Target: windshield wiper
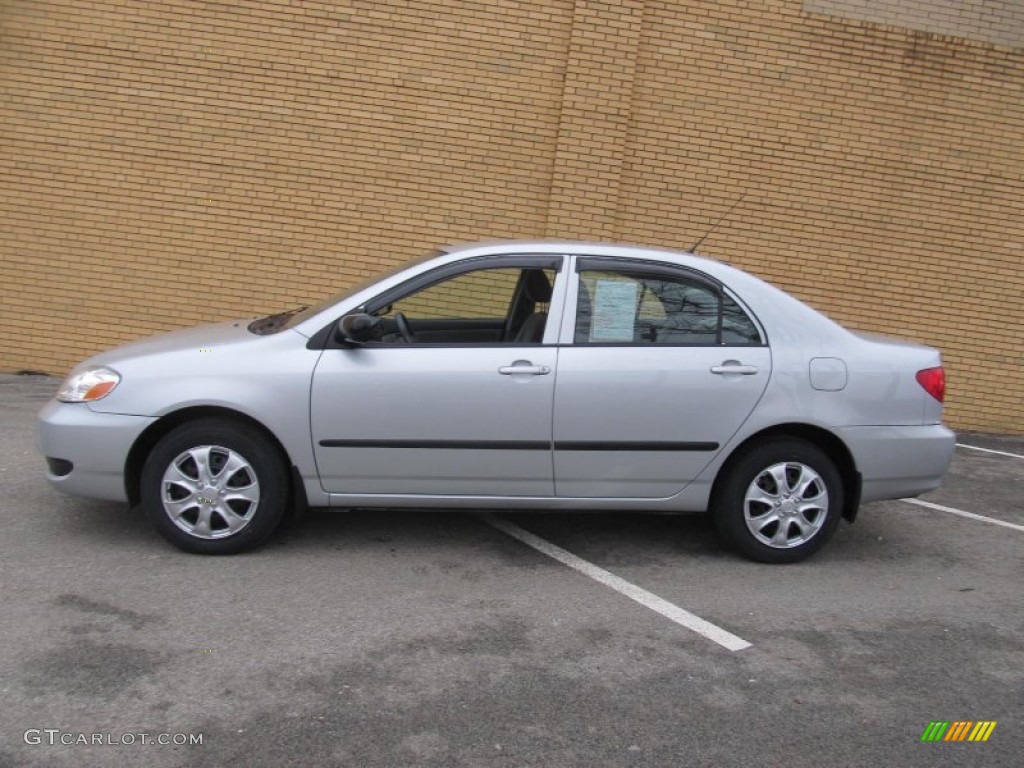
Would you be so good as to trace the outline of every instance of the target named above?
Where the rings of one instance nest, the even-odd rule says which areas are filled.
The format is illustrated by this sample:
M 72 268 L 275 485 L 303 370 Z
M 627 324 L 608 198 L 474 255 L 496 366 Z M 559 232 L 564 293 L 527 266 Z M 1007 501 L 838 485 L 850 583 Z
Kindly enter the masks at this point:
M 297 308 L 273 314 L 259 318 L 251 322 L 248 326 L 248 330 L 253 333 L 259 335 L 268 335 L 278 330 L 285 325 L 290 318 L 296 314 L 308 308 L 308 306 L 303 306 Z

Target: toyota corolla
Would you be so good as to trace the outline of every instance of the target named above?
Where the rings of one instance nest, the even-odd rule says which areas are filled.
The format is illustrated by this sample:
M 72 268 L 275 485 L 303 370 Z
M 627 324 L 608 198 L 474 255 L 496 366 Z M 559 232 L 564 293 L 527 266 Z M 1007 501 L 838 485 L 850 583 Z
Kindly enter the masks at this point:
M 820 549 L 844 518 L 852 522 L 862 502 L 919 495 L 939 485 L 954 452 L 954 436 L 941 422 L 945 380 L 937 349 L 851 332 L 784 292 L 738 269 L 691 254 L 636 247 L 558 242 L 510 242 L 449 249 L 315 306 L 259 318 L 167 333 L 101 353 L 77 366 L 40 414 L 39 439 L 52 485 L 67 493 L 138 504 L 163 536 L 185 551 L 214 554 L 246 551 L 269 537 L 292 506 L 710 512 L 725 542 L 747 557 L 766 562 L 795 562 Z

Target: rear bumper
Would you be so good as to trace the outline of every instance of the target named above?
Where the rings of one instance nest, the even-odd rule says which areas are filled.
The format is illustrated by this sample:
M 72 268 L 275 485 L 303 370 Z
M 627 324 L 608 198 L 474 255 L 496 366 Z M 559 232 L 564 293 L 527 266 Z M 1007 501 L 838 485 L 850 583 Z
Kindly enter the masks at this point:
M 840 428 L 835 431 L 849 448 L 863 480 L 861 502 L 916 496 L 939 487 L 952 459 L 955 449 L 955 434 L 941 424 L 916 426 L 869 426 Z
M 68 494 L 118 501 L 127 501 L 124 478 L 125 463 L 130 449 L 143 430 L 155 421 L 155 417 L 100 413 L 91 410 L 87 404 L 65 404 L 53 400 L 43 407 L 38 416 L 38 445 L 48 464 L 47 478 L 53 487 Z

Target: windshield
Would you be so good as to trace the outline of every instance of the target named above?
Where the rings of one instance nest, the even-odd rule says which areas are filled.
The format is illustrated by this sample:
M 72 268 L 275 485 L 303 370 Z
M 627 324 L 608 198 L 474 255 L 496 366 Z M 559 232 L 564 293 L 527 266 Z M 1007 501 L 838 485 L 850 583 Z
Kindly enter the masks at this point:
M 410 267 L 436 257 L 446 252 L 442 250 L 437 250 L 421 258 L 403 263 L 390 270 L 370 276 L 343 291 L 312 305 L 266 317 L 253 322 L 250 326 L 251 331 L 258 333 L 252 326 L 274 318 L 282 318 L 277 320 L 271 330 L 262 331 L 263 334 L 270 333 L 294 327 L 309 318 L 373 285 Z

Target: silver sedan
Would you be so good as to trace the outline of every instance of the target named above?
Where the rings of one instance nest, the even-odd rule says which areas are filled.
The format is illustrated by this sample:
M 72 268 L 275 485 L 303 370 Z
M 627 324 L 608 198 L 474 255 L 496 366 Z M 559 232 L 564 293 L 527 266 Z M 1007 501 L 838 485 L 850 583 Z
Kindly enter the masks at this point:
M 833 534 L 842 517 L 853 521 L 861 502 L 917 495 L 938 487 L 954 452 L 954 435 L 941 424 L 945 380 L 937 349 L 848 331 L 786 293 L 726 264 L 675 251 L 567 242 L 507 242 L 449 249 L 315 306 L 259 318 L 167 333 L 101 353 L 77 366 L 39 417 L 39 439 L 52 485 L 68 493 L 139 504 L 162 535 L 183 550 L 209 554 L 241 552 L 264 541 L 293 506 L 483 508 L 565 510 L 710 511 L 724 540 L 747 557 L 766 562 L 794 562 L 814 553 Z

